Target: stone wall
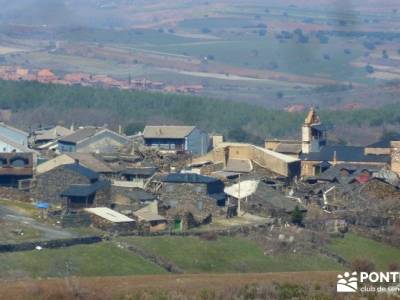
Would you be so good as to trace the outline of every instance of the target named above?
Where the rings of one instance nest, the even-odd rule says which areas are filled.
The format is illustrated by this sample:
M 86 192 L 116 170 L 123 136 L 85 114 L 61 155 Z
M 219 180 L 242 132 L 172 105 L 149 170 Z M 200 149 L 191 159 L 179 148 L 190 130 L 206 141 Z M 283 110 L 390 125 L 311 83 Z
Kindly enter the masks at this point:
M 62 206 L 62 197 L 59 195 L 63 192 L 72 184 L 89 184 L 90 182 L 88 178 L 68 169 L 64 166 L 60 166 L 48 172 L 41 174 L 36 177 L 36 184 L 32 191 L 32 197 L 34 200 L 45 201 L 57 206 Z
M 14 201 L 31 202 L 31 195 L 30 193 L 26 191 L 22 191 L 15 188 L 5 187 L 0 187 L 0 199 L 2 199 Z
M 87 237 L 76 238 L 57 240 L 46 241 L 28 242 L 17 244 L 0 244 L 0 253 L 11 252 L 24 251 L 28 251 L 35 250 L 36 247 L 39 246 L 43 248 L 61 248 L 66 247 L 83 244 L 92 244 L 97 243 L 102 241 L 102 238 L 97 236 L 93 236 Z

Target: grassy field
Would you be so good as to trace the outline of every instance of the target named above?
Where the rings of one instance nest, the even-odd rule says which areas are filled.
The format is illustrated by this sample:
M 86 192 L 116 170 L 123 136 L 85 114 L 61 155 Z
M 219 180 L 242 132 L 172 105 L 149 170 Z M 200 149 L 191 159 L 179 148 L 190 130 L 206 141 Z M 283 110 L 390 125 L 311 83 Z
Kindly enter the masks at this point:
M 374 263 L 376 267 L 379 271 L 387 270 L 390 263 L 395 263 L 400 264 L 400 249 L 362 237 L 358 236 L 354 234 L 346 234 L 345 238 L 341 239 L 334 239 L 329 247 L 332 252 L 337 254 L 343 257 L 347 260 L 350 261 L 361 258 L 366 259 Z
M 207 241 L 192 237 L 166 237 L 138 238 L 122 238 L 123 241 L 140 247 L 148 252 L 161 257 L 175 264 L 187 272 L 191 273 L 204 272 L 266 272 L 289 271 L 336 270 L 340 270 L 341 266 L 334 261 L 326 257 L 318 255 L 311 256 L 289 255 L 266 256 L 258 245 L 251 241 L 243 238 L 220 237 L 215 241 Z
M 163 269 L 125 250 L 119 248 L 112 243 L 104 242 L 99 244 L 74 246 L 60 249 L 52 249 L 0 254 L 1 273 L 0 277 L 7 278 L 26 276 L 35 278 L 40 277 L 88 276 L 115 276 L 143 274 L 162 274 L 166 272 Z
M 189 274 L 162 276 L 158 275 L 152 276 L 109 277 L 74 278 L 39 280 L 28 280 L 12 282 L 0 282 L 0 295 L 5 299 L 22 300 L 31 299 L 83 299 L 87 300 L 124 299 L 191 299 L 195 300 L 232 299 L 318 299 L 322 300 L 339 299 L 359 299 L 360 295 L 354 295 L 354 298 L 346 297 L 338 298 L 335 289 L 337 272 L 300 272 L 298 273 L 229 274 Z

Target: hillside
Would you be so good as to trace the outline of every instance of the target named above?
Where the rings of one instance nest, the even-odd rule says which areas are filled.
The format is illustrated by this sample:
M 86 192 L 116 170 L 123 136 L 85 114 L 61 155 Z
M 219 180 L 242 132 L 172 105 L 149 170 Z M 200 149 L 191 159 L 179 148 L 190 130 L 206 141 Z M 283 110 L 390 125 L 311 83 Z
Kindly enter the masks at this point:
M 112 128 L 117 128 L 119 124 L 123 125 L 128 134 L 132 134 L 143 129 L 146 124 L 194 124 L 210 132 L 222 133 L 230 140 L 254 142 L 261 144 L 266 137 L 298 137 L 300 127 L 305 117 L 305 113 L 292 113 L 264 108 L 254 105 L 225 101 L 202 97 L 132 91 L 74 86 L 49 85 L 30 82 L 14 82 L 0 81 L 0 108 L 10 108 L 13 112 L 10 122 L 28 130 L 31 127 L 45 126 L 59 123 L 67 125 L 102 125 L 107 124 Z M 340 133 L 340 139 L 347 142 L 356 143 L 365 140 L 373 141 L 379 138 L 383 131 L 392 128 L 397 128 L 400 118 L 400 109 L 398 105 L 387 105 L 376 109 L 362 109 L 350 111 L 322 111 L 321 116 L 325 123 L 332 127 L 330 137 L 334 140 L 336 133 Z M 345 127 L 346 134 L 341 134 Z

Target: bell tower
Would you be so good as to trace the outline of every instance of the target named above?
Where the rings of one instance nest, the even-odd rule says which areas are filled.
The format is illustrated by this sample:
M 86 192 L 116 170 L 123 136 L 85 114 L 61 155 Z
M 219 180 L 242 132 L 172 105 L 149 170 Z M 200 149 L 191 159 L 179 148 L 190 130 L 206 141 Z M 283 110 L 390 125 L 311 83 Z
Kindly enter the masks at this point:
M 319 152 L 322 147 L 326 145 L 326 129 L 321 123 L 320 119 L 315 110 L 313 106 L 309 112 L 302 127 L 302 153 L 307 154 L 314 152 Z

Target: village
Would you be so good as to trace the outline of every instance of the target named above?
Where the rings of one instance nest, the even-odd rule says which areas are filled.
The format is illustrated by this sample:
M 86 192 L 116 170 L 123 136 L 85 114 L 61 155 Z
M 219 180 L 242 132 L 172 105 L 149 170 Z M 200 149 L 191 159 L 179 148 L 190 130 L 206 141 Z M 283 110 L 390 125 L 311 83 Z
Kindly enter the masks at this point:
M 15 66 L 0 66 L 0 79 L 10 81 L 30 81 L 48 84 L 57 84 L 70 86 L 74 85 L 87 86 L 93 86 L 107 88 L 116 88 L 126 90 L 155 91 L 169 93 L 199 94 L 203 89 L 203 85 L 181 85 L 177 86 L 165 84 L 164 82 L 152 81 L 145 78 L 137 79 L 133 79 L 130 75 L 126 80 L 114 78 L 108 75 L 101 74 L 77 73 L 67 73 L 60 76 L 56 75 L 54 71 L 47 69 L 31 70 L 26 68 Z
M 117 132 L 105 127 L 65 127 L 58 125 L 26 132 L 4 123 L 0 123 L 0 199 L 0 213 L 4 220 L 2 231 L 20 235 L 31 226 L 44 232 L 44 240 L 56 240 L 71 237 L 69 228 L 92 228 L 106 236 L 132 235 L 229 234 L 267 231 L 278 240 L 293 242 L 301 227 L 318 234 L 345 234 L 349 229 L 395 245 L 400 244 L 396 230 L 400 215 L 399 207 L 400 141 L 386 139 L 364 147 L 330 145 L 327 139 L 329 133 L 313 107 L 309 112 L 300 131 L 302 139 L 296 140 L 267 139 L 263 147 L 250 144 L 225 141 L 222 135 L 207 133 L 194 126 L 149 125 L 135 135 L 126 137 L 121 126 Z M 19 214 L 6 206 L 11 202 L 24 203 L 31 206 L 38 218 L 29 223 Z M 44 242 L 41 236 L 36 242 Z M 272 243 L 268 239 L 268 248 Z

